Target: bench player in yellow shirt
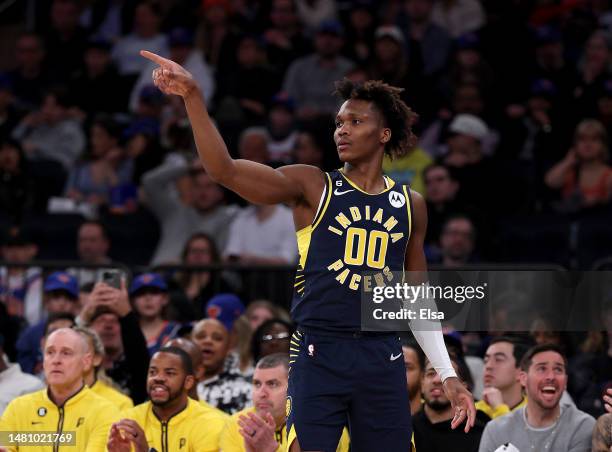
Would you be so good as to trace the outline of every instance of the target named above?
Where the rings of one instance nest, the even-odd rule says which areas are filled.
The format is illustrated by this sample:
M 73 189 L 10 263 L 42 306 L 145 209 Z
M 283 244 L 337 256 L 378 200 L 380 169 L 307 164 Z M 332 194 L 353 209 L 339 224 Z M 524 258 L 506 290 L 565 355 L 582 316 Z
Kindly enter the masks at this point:
M 3 447 L 10 452 L 23 451 L 33 452 L 64 451 L 77 452 L 86 451 L 96 452 L 105 450 L 106 440 L 111 425 L 119 418 L 119 411 L 114 405 L 97 395 L 86 386 L 83 379 L 84 369 L 91 364 L 92 357 L 83 336 L 69 328 L 62 328 L 50 334 L 45 342 L 43 360 L 43 366 L 48 388 L 16 398 L 8 406 L 0 420 L 0 431 L 5 432 L 0 440 L 0 451 Z M 48 439 L 47 433 L 54 433 L 59 442 L 54 445 L 42 440 Z M 19 444 L 11 440 L 10 435 L 20 434 L 25 441 Z
M 180 451 L 185 452 L 216 452 L 218 448 L 219 435 L 224 425 L 225 419 L 207 410 L 196 401 L 188 397 L 189 391 L 195 383 L 191 359 L 185 351 L 176 347 L 164 347 L 152 356 L 149 366 L 147 382 L 147 392 L 150 400 L 122 413 L 122 419 L 111 427 L 107 445 L 108 452 L 147 452 L 153 450 L 160 452 Z

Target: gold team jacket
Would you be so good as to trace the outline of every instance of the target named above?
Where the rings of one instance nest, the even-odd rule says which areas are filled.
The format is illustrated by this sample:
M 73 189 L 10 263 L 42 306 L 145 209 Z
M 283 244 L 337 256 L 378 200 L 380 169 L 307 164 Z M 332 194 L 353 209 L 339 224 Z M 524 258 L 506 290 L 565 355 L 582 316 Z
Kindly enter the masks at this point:
M 133 402 L 131 398 L 114 388 L 103 382 L 98 380 L 90 388 L 92 391 L 101 397 L 107 400 L 113 404 L 121 411 L 133 408 Z
M 66 401 L 63 406 L 58 407 L 49 397 L 46 389 L 18 397 L 9 404 L 0 420 L 0 432 L 20 433 L 52 432 L 66 436 L 69 432 L 75 435 L 75 445 L 63 445 L 59 443 L 54 446 L 37 444 L 40 436 L 30 435 L 34 442 L 25 445 L 3 444 L 9 451 L 48 452 L 52 451 L 77 452 L 105 452 L 110 426 L 119 419 L 119 410 L 111 403 L 92 392 L 86 385 L 81 390 Z
M 219 415 L 214 409 L 209 409 L 196 401 L 189 399 L 186 408 L 173 416 L 167 421 L 162 422 L 153 411 L 153 406 L 151 402 L 146 402 L 122 413 L 121 418 L 127 418 L 136 421 L 145 433 L 149 448 L 154 449 L 158 452 L 217 452 L 219 438 L 227 417 Z

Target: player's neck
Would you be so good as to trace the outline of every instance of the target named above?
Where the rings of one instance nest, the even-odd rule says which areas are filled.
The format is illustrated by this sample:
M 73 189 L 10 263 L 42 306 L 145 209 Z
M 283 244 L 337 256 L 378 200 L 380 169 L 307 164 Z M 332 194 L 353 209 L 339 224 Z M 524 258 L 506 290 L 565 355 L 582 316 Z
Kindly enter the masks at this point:
M 515 408 L 519 404 L 520 404 L 523 399 L 522 389 L 519 383 L 508 388 L 502 390 L 501 392 L 504 403 L 511 409 Z
M 76 394 L 82 389 L 84 384 L 82 379 L 81 379 L 68 386 L 57 386 L 49 387 L 48 394 L 50 398 L 58 407 L 62 407 L 67 400 Z
M 374 164 L 362 165 L 352 165 L 346 162 L 342 169 L 342 173 L 362 190 L 368 193 L 380 193 L 387 188 L 383 174 L 381 165 Z

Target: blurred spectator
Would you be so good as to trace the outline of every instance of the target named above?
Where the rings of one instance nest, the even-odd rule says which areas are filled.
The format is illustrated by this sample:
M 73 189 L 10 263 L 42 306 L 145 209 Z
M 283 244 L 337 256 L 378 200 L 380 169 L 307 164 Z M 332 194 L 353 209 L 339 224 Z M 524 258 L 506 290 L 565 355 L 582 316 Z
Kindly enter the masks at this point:
M 265 129 L 261 127 L 249 127 L 240 134 L 238 146 L 238 154 L 239 158 L 252 161 L 263 164 L 268 164 L 270 157 L 268 147 L 268 135 Z
M 441 164 L 433 164 L 423 169 L 423 180 L 425 185 L 425 189 L 424 193 L 427 205 L 428 225 L 426 237 L 426 244 L 431 244 L 438 241 L 444 221 L 452 214 L 460 213 L 463 209 L 457 199 L 457 195 L 459 190 L 459 183 L 453 176 L 449 168 Z
M 62 426 L 78 426 L 77 447 L 92 450 L 103 450 L 110 427 L 119 417 L 119 410 L 112 404 L 93 393 L 84 383 L 83 376 L 85 367 L 91 364 L 92 356 L 88 353 L 85 339 L 78 333 L 68 328 L 61 328 L 47 337 L 44 352 L 44 372 L 48 387 L 34 393 L 18 397 L 9 404 L 0 420 L 2 428 L 12 432 L 36 431 L 41 433 L 51 431 L 62 430 Z M 12 450 L 18 450 L 22 446 L 18 446 Z
M 291 210 L 285 206 L 280 204 L 267 206 L 261 205 L 251 205 L 242 210 L 236 217 L 230 227 L 228 241 L 223 254 L 228 260 L 247 265 L 276 264 L 293 264 L 297 258 L 297 244 Z
M 15 47 L 15 59 L 17 64 L 16 68 L 9 73 L 12 91 L 15 97 L 17 108 L 29 111 L 37 109 L 41 104 L 45 94 L 50 86 L 51 78 L 44 65 L 45 54 L 45 50 L 43 42 L 40 36 L 34 33 L 23 33 L 17 40 Z
M 253 332 L 257 330 L 261 324 L 270 319 L 277 317 L 277 307 L 267 300 L 255 300 L 250 302 L 245 312 L 245 315 Z
M 447 31 L 432 22 L 431 15 L 434 4 L 434 0 L 403 0 L 404 10 L 398 18 L 397 24 L 404 33 L 409 59 L 408 59 L 410 70 L 426 76 L 437 76 L 447 63 L 451 49 L 451 40 Z
M 102 1 L 97 1 L 85 8 L 81 16 L 81 22 L 89 31 L 90 35 L 111 42 L 115 42 L 119 37 L 128 33 L 132 26 L 132 19 L 134 15 L 134 11 L 138 3 L 138 0 L 104 0 Z
M 476 33 L 468 33 L 460 36 L 455 40 L 455 52 L 453 56 L 449 77 L 451 87 L 457 87 L 470 84 L 478 86 L 484 97 L 487 98 L 494 94 L 495 82 L 495 75 L 493 70 L 485 60 L 482 54 L 480 39 Z M 470 112 L 477 114 L 482 114 L 482 108 L 480 111 Z
M 269 111 L 267 123 L 268 143 L 268 150 L 270 158 L 273 162 L 292 163 L 292 155 L 297 142 L 299 133 L 296 129 L 296 123 L 294 114 L 295 108 L 292 100 L 278 95 L 273 98 Z
M 83 57 L 84 65 L 80 72 L 71 82 L 71 90 L 74 94 L 76 105 L 87 115 L 88 119 L 99 113 L 112 113 L 125 110 L 127 94 L 122 81 L 111 58 L 112 42 L 99 39 L 92 39 L 87 42 Z
M 168 321 L 165 312 L 169 300 L 168 295 L 168 288 L 166 283 L 160 275 L 156 273 L 144 273 L 134 279 L 130 287 L 130 297 L 140 324 L 141 330 L 147 342 L 147 346 L 150 357 L 164 346 L 165 342 L 174 337 L 179 329 L 180 325 L 172 321 Z
M 130 183 L 132 174 L 133 162 L 126 158 L 125 152 L 120 145 L 120 141 L 122 134 L 121 126 L 110 117 L 98 116 L 93 122 L 91 127 L 90 138 L 91 147 L 89 155 L 90 160 L 77 165 L 69 174 L 66 190 L 66 196 L 78 202 L 86 202 L 97 207 L 109 204 L 111 189 Z
M 244 305 L 237 295 L 229 293 L 221 293 L 212 297 L 206 305 L 206 317 L 218 320 L 224 325 L 230 336 L 230 350 L 236 345 L 235 342 L 234 325 L 240 316 L 244 313 L 245 309 Z
M 12 400 L 22 395 L 36 391 L 43 388 L 44 384 L 37 378 L 29 374 L 23 372 L 18 364 L 9 362 L 4 351 L 4 336 L 0 335 L 0 417 Z
M 252 390 L 252 398 L 253 406 L 242 410 L 231 417 L 220 437 L 219 446 L 220 450 L 240 452 L 265 450 L 276 451 L 286 445 L 288 436 L 285 422 L 286 416 L 287 395 L 289 364 L 288 354 L 284 353 L 270 354 L 257 363 L 253 379 Z M 264 423 L 265 427 L 254 428 L 257 424 L 251 419 L 256 419 Z M 251 436 L 250 428 L 254 432 Z
M 607 163 L 608 157 L 608 139 L 606 131 L 600 122 L 587 118 L 579 123 L 575 131 L 574 144 L 565 157 L 548 171 L 545 177 L 546 184 L 552 189 L 561 191 L 562 202 L 558 207 L 561 211 L 572 212 L 606 203 L 610 200 L 612 193 L 612 170 Z
M 288 69 L 283 84 L 284 91 L 295 101 L 297 117 L 303 120 L 316 118 L 317 116 L 334 114 L 337 108 L 337 100 L 329 94 L 333 91 L 333 83 L 343 78 L 354 66 L 353 62 L 340 55 L 343 42 L 343 32 L 341 24 L 335 21 L 326 21 L 319 26 L 315 37 L 316 53 L 295 60 Z
M 107 448 L 108 452 L 119 452 L 130 448 L 133 443 L 136 450 L 146 450 L 150 449 L 161 450 L 182 450 L 216 450 L 226 417 L 206 408 L 195 400 L 191 400 L 188 395 L 195 382 L 193 367 L 190 357 L 183 349 L 171 347 L 165 347 L 152 356 L 148 367 L 146 387 L 149 400 L 123 413 L 121 421 L 113 425 L 109 432 Z M 133 432 L 130 440 L 121 433 L 126 430 Z
M 99 336 L 94 330 L 83 327 L 74 327 L 73 330 L 77 331 L 85 340 L 87 344 L 87 348 L 92 357 L 91 362 L 86 365 L 84 371 L 84 383 L 96 394 L 112 403 L 121 411 L 134 407 L 131 399 L 119 391 L 115 384 L 107 375 L 102 365 L 105 354 L 104 346 Z
M 452 268 L 468 264 L 474 261 L 474 250 L 476 235 L 473 223 L 468 217 L 460 215 L 453 215 L 447 219 L 443 226 L 439 241 L 440 245 L 441 263 L 444 267 Z
M 426 358 L 421 386 L 424 402 L 423 409 L 412 418 L 416 450 L 445 451 L 449 450 L 470 452 L 475 450 L 483 433 L 484 422 L 477 417 L 474 425 L 467 434 L 460 429 L 452 429 L 451 424 L 454 414 L 454 410 L 445 394 L 442 381 L 430 362 Z M 468 368 L 461 357 L 451 353 L 450 357 L 452 364 L 460 379 L 467 388 L 466 377 L 463 372 Z
M 578 119 L 593 116 L 596 110 L 597 97 L 602 85 L 611 75 L 610 71 L 611 39 L 604 31 L 596 30 L 589 38 L 584 47 L 582 58 L 578 65 L 579 75 L 579 80 L 574 90 L 575 111 Z
M 337 19 L 336 10 L 336 2 L 333 0 L 294 0 L 297 9 L 297 13 L 302 24 L 304 24 L 311 35 L 315 33 L 323 23 L 336 20 Z
M 343 54 L 354 61 L 359 66 L 364 66 L 370 62 L 373 46 L 374 48 L 374 34 L 376 26 L 376 2 L 369 0 L 360 0 L 353 3 L 349 15 L 345 43 Z
M 40 268 L 27 265 L 37 256 L 38 247 L 34 240 L 25 231 L 16 229 L 8 232 L 2 243 L 1 254 L 3 260 L 16 264 L 23 264 L 23 266 L 0 267 L 0 301 L 6 305 L 8 314 L 17 317 L 31 326 L 39 322 L 44 316 L 42 305 L 42 273 Z
M 125 149 L 127 157 L 133 161 L 133 171 L 132 180 L 135 185 L 139 186 L 143 175 L 149 171 L 159 166 L 163 161 L 166 151 L 161 145 L 158 134 L 159 132 L 157 122 L 145 119 L 133 121 L 124 132 L 123 137 L 125 141 Z
M 189 397 L 195 400 L 199 400 L 197 392 L 197 385 L 204 377 L 204 369 L 202 357 L 202 353 L 197 344 L 188 338 L 181 337 L 171 339 L 163 345 L 166 347 L 176 347 L 181 349 L 187 353 L 191 359 L 195 383 L 189 391 Z M 216 411 L 221 414 L 226 414 L 218 410 Z M 199 402 L 202 404 L 209 405 L 205 402 Z M 212 407 L 210 408 L 216 410 L 216 408 Z
M 149 207 L 157 217 L 161 225 L 161 236 L 151 263 L 157 264 L 178 261 L 183 244 L 196 232 L 205 232 L 214 238 L 218 248 L 223 249 L 226 243 L 228 231 L 228 227 L 237 212 L 237 207 L 223 205 L 224 193 L 222 188 L 214 182 L 210 178 L 200 167 L 190 172 L 186 161 L 178 155 L 169 155 L 163 165 L 143 175 L 143 187 Z M 176 180 L 185 175 L 189 175 L 192 189 L 191 200 L 181 200 L 175 185 Z
M 421 384 L 425 370 L 425 356 L 419 345 L 413 340 L 403 342 L 402 347 L 403 357 L 406 370 L 406 375 L 408 392 L 410 403 L 410 412 L 412 416 L 422 410 L 422 395 Z
M 145 400 L 147 395 L 145 385 L 149 357 L 145 338 L 141 331 L 138 320 L 130 305 L 128 294 L 123 280 L 121 289 L 114 288 L 104 283 L 96 283 L 87 304 L 80 313 L 80 324 L 89 327 L 99 335 L 105 349 L 105 354 L 102 365 L 109 377 L 137 404 Z
M 112 58 L 116 62 L 120 75 L 125 76 L 134 82 L 138 76 L 148 64 L 147 60 L 139 57 L 139 51 L 145 49 L 155 53 L 164 55 L 168 54 L 167 39 L 160 31 L 160 25 L 162 18 L 162 12 L 160 6 L 153 1 L 148 0 L 139 3 L 135 10 L 133 26 L 131 33 L 119 39 L 115 44 L 112 51 Z
M 432 10 L 431 17 L 432 22 L 445 29 L 452 37 L 456 38 L 466 33 L 479 30 L 485 23 L 486 17 L 479 0 L 442 0 L 435 3 Z
M 432 158 L 421 148 L 416 146 L 408 150 L 408 152 L 400 158 L 392 159 L 386 154 L 383 161 L 383 171 L 395 181 L 396 183 L 410 185 L 410 188 L 421 194 L 425 194 L 424 174 L 424 170 L 433 163 Z
M 43 287 L 43 306 L 50 319 L 42 320 L 26 329 L 20 336 L 17 342 L 18 361 L 23 371 L 28 373 L 37 374 L 40 370 L 38 366 L 42 357 L 40 356 L 41 340 L 45 333 L 45 329 L 50 320 L 52 320 L 51 314 L 69 314 L 73 316 L 77 313 L 79 294 L 77 280 L 72 276 L 65 272 L 57 271 L 48 276 L 45 280 Z
M 252 346 L 251 346 L 253 361 L 258 363 L 261 358 L 269 355 L 277 353 L 289 354 L 289 351 L 291 338 L 295 330 L 294 326 L 290 323 L 278 318 L 274 318 L 265 321 L 254 331 L 252 339 Z
M 241 373 L 238 368 L 238 362 L 235 355 L 229 354 L 230 346 L 230 339 L 228 331 L 218 319 L 203 319 L 195 325 L 192 334 L 192 340 L 201 348 L 205 373 L 205 379 L 199 383 L 197 387 L 199 399 L 205 401 L 211 405 L 229 414 L 242 410 L 249 403 L 250 395 L 250 383 Z
M 196 40 L 197 46 L 203 53 L 207 62 L 219 73 L 229 74 L 234 66 L 237 44 L 237 35 L 232 28 L 230 22 L 230 11 L 231 9 L 229 0 L 202 0 L 202 18 L 196 31 Z
M 560 403 L 562 395 L 567 383 L 567 361 L 559 348 L 553 345 L 542 345 L 531 348 L 525 355 L 521 364 L 522 371 L 520 377 L 521 383 L 525 388 L 528 404 L 494 420 L 487 424 L 480 443 L 479 452 L 494 452 L 502 445 L 510 443 L 519 450 L 590 450 L 591 436 L 595 422 L 592 417 L 572 406 Z
M 80 68 L 87 43 L 87 32 L 79 25 L 80 3 L 76 0 L 52 0 L 50 12 L 50 27 L 44 38 L 47 62 L 55 77 L 63 82 L 68 82 Z
M 192 31 L 184 28 L 175 28 L 169 32 L 167 40 L 170 53 L 161 55 L 166 56 L 173 61 L 179 64 L 189 71 L 200 87 L 203 96 L 207 104 L 210 103 L 215 92 L 215 82 L 211 69 L 205 61 L 201 54 L 194 47 L 194 37 Z M 136 111 L 138 106 L 138 99 L 143 87 L 151 84 L 151 75 L 156 66 L 153 62 L 149 62 L 142 70 L 131 92 L 129 105 L 132 111 Z M 140 58 L 136 56 L 133 58 Z
M 612 413 L 607 413 L 598 418 L 592 437 L 591 452 L 609 452 L 612 447 Z
M 18 125 L 21 116 L 16 107 L 16 100 L 13 91 L 13 83 L 10 74 L 6 73 L 0 73 L 0 140 L 4 140 L 10 137 L 12 130 Z
M 294 160 L 296 164 L 301 164 L 312 165 L 322 169 L 324 169 L 324 161 L 325 149 L 318 135 L 313 132 L 304 130 L 299 132 L 296 140 L 294 154 Z
M 383 26 L 377 28 L 374 35 L 375 39 L 373 49 L 374 49 L 370 66 L 370 78 L 376 80 L 382 80 L 387 83 L 394 86 L 411 88 L 413 86 L 408 80 L 409 73 L 404 43 L 404 37 L 399 27 L 387 25 Z
M 13 132 L 13 138 L 19 140 L 27 157 L 32 160 L 49 160 L 60 164 L 66 172 L 70 170 L 85 148 L 85 136 L 80 124 L 71 117 L 69 110 L 74 104 L 69 96 L 67 87 L 59 87 L 48 92 L 44 97 L 43 103 L 40 109 L 25 116 Z
M 20 224 L 26 214 L 32 211 L 36 205 L 38 192 L 29 172 L 28 164 L 19 143 L 9 138 L 5 139 L 0 139 L 0 209 L 5 217 L 13 224 Z
M 112 261 L 108 255 L 110 247 L 110 240 L 108 232 L 103 224 L 98 221 L 89 220 L 82 223 L 79 228 L 77 234 L 77 241 L 76 245 L 78 258 L 82 263 L 100 266 L 110 264 Z M 72 268 L 68 271 L 77 277 L 80 285 L 96 282 L 102 278 L 102 273 L 108 269 L 102 268 L 87 269 L 85 268 Z
M 199 320 L 206 314 L 205 308 L 209 300 L 217 293 L 231 293 L 236 291 L 233 285 L 220 271 L 200 270 L 184 270 L 177 274 L 170 283 L 170 288 L 172 303 L 171 308 L 175 311 L 175 317 L 181 321 L 188 321 Z M 194 233 L 186 243 L 182 253 L 182 264 L 189 266 L 200 266 L 221 264 L 220 255 L 213 239 L 205 233 Z
M 273 71 L 266 62 L 265 50 L 261 39 L 253 35 L 246 35 L 239 38 L 236 53 L 236 63 L 230 72 L 217 72 L 217 91 L 215 116 L 220 123 L 232 121 L 243 125 L 254 124 L 262 125 L 265 121 L 268 107 L 273 96 L 280 88 L 280 82 L 278 74 Z
M 301 25 L 297 14 L 294 0 L 272 0 L 270 11 L 270 26 L 263 32 L 263 37 L 269 62 L 278 74 L 284 74 L 291 63 L 295 59 L 303 56 L 311 50 L 311 43 L 303 35 L 301 31 Z
M 481 401 L 476 402 L 476 408 L 484 413 L 492 419 L 504 415 L 525 405 L 526 401 L 519 377 L 521 372 L 520 364 L 523 357 L 529 347 L 528 343 L 509 337 L 501 336 L 492 339 L 484 357 L 484 388 Z

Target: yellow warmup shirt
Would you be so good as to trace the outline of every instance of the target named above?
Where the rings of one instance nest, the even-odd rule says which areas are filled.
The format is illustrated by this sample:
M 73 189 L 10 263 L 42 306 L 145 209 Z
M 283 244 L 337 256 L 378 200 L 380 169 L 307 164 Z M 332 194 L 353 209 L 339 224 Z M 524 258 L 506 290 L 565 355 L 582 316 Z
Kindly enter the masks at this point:
M 525 395 L 522 400 L 518 405 L 511 409 L 508 405 L 504 404 L 500 404 L 495 410 L 483 400 L 480 400 L 475 403 L 475 408 L 483 412 L 487 415 L 492 419 L 499 417 L 526 405 L 527 401 L 527 397 Z
M 123 411 L 134 407 L 133 402 L 131 398 L 105 383 L 98 380 L 90 388 L 92 391 L 101 397 L 107 400 L 117 407 L 119 411 Z
M 74 445 L 64 445 L 60 443 L 55 446 L 35 444 L 19 446 L 0 444 L 10 451 L 47 452 L 52 451 L 79 452 L 83 451 L 92 452 L 101 452 L 105 451 L 111 424 L 119 420 L 119 410 L 111 403 L 92 392 L 88 387 L 84 386 L 81 390 L 65 402 L 62 407 L 58 407 L 49 397 L 46 389 L 19 397 L 13 400 L 8 406 L 0 420 L 0 431 L 13 433 L 24 432 L 52 432 L 64 434 L 64 439 L 69 432 L 75 435 Z
M 224 425 L 225 419 L 220 417 L 215 413 L 202 407 L 199 402 L 189 399 L 185 409 L 171 417 L 168 421 L 163 422 L 153 413 L 153 406 L 151 402 L 146 402 L 122 413 L 122 418 L 128 418 L 137 422 L 145 432 L 149 448 L 153 448 L 160 452 L 216 452 L 218 448 L 219 435 Z
M 240 416 L 251 412 L 255 412 L 255 407 L 249 407 L 238 412 L 231 416 L 227 421 L 219 442 L 219 452 L 246 452 L 243 438 L 239 431 L 238 420 Z M 283 452 L 287 450 L 288 446 L 288 439 L 285 424 L 275 434 L 275 438 L 279 445 L 276 452 Z M 348 452 L 349 448 L 349 436 L 346 427 L 343 431 L 342 436 L 338 445 L 337 452 Z

